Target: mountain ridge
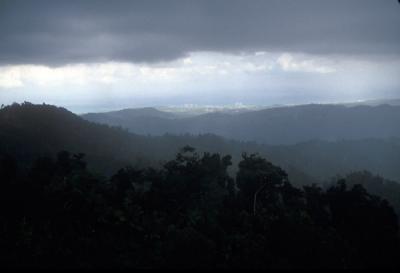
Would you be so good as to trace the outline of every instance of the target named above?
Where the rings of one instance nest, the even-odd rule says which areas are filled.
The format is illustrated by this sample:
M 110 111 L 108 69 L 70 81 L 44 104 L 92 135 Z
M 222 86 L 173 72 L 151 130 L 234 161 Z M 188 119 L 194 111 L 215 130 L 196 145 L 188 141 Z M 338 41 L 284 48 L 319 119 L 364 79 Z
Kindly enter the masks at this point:
M 400 106 L 386 105 L 369 106 L 365 105 L 351 106 L 337 105 L 307 104 L 309 105 L 289 106 L 244 112 L 233 115 L 217 112 L 204 114 L 192 117 L 180 118 L 167 118 L 162 115 L 156 116 L 125 117 L 121 116 L 119 120 L 110 120 L 107 113 L 92 114 L 91 116 L 83 115 L 82 117 L 90 121 L 123 127 L 134 133 L 149 135 L 162 135 L 166 133 L 179 134 L 198 134 L 211 133 L 238 140 L 253 141 L 271 145 L 294 144 L 315 139 L 330 140 L 374 138 L 400 137 Z
M 330 142 L 319 140 L 314 140 L 293 145 L 272 145 L 258 144 L 254 142 L 233 140 L 210 134 L 195 135 L 185 134 L 178 135 L 168 134 L 161 136 L 144 136 L 131 133 L 123 129 L 89 122 L 63 108 L 47 105 L 17 104 L 0 109 L 0 152 L 15 155 L 22 160 L 28 161 L 36 156 L 44 155 L 51 156 L 63 149 L 76 153 L 81 152 L 85 153 L 90 164 L 103 173 L 111 173 L 126 165 L 136 165 L 140 166 L 157 165 L 172 158 L 181 147 L 188 145 L 195 147 L 199 152 L 217 152 L 223 154 L 232 154 L 234 162 L 239 162 L 242 152 L 253 153 L 258 153 L 277 165 L 287 170 L 293 181 L 297 184 L 326 181 L 332 176 L 339 174 L 343 175 L 352 171 L 367 170 L 393 180 L 400 181 L 400 138 L 386 139 L 344 140 Z

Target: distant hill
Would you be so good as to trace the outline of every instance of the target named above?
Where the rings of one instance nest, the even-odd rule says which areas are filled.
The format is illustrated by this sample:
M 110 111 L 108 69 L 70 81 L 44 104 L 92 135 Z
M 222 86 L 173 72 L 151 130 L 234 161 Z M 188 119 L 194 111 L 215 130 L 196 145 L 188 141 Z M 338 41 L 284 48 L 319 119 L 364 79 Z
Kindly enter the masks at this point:
M 185 145 L 193 146 L 201 152 L 206 151 L 232 155 L 234 163 L 238 162 L 243 152 L 253 153 L 257 152 L 275 164 L 285 168 L 294 184 L 306 184 L 326 180 L 337 174 L 344 175 L 353 171 L 366 170 L 390 179 L 400 181 L 400 138 L 351 140 L 345 140 L 332 142 L 322 141 L 312 141 L 291 145 L 261 145 L 254 142 L 246 142 L 226 139 L 212 134 L 195 135 L 183 135 L 143 136 L 130 133 L 124 129 L 111 127 L 90 122 L 64 109 L 49 105 L 36 105 L 27 103 L 8 106 L 0 110 L 0 154 L 8 153 L 16 156 L 21 164 L 27 164 L 38 155 L 46 155 L 53 156 L 60 150 L 85 153 L 90 167 L 103 174 L 111 174 L 119 168 L 129 164 L 141 167 L 151 165 L 158 165 L 165 160 L 171 159 L 178 150 Z M 234 172 L 236 167 L 234 165 L 230 171 Z
M 102 123 L 106 123 L 102 120 L 107 120 L 107 123 L 111 123 L 116 124 L 121 123 L 121 127 L 126 120 L 130 120 L 138 118 L 156 117 L 161 118 L 169 119 L 173 118 L 177 118 L 178 116 L 170 112 L 166 112 L 160 111 L 155 108 L 149 107 L 144 108 L 126 109 L 115 111 L 105 112 L 100 115 L 96 113 L 89 113 L 82 115 L 87 119 L 93 121 L 98 121 Z
M 387 105 L 369 106 L 359 106 L 349 107 L 342 105 L 333 105 L 312 104 L 298 106 L 282 107 L 232 114 L 216 112 L 185 118 L 173 118 L 170 113 L 159 111 L 157 115 L 143 115 L 139 116 L 123 115 L 118 115 L 118 118 L 113 118 L 114 112 L 85 115 L 81 116 L 90 121 L 127 128 L 130 132 L 148 135 L 162 135 L 166 133 L 177 134 L 201 134 L 210 133 L 237 140 L 252 141 L 273 145 L 286 144 L 293 144 L 315 140 L 335 141 L 344 139 L 351 140 L 370 138 L 381 138 L 400 137 L 400 106 Z
M 269 156 L 274 159 L 275 162 L 279 162 L 281 166 L 293 166 L 297 169 L 309 174 L 318 180 L 323 180 L 338 174 L 346 174 L 360 170 L 366 170 L 384 177 L 395 180 L 400 181 L 400 138 L 393 138 L 391 139 L 372 139 L 350 140 L 344 140 L 332 142 L 320 141 L 313 141 L 291 145 L 269 146 L 268 151 Z

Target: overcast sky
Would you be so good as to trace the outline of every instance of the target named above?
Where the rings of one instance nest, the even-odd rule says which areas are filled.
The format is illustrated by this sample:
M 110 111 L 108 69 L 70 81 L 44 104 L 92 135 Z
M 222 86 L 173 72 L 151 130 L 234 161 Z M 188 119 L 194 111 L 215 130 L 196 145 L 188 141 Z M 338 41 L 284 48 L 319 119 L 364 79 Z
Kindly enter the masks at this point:
M 196 104 L 219 105 L 240 103 L 260 105 L 319 102 L 333 102 L 400 97 L 400 5 L 397 0 L 313 0 L 179 1 L 37 1 L 0 0 L 0 102 L 6 104 L 16 101 L 44 102 L 64 106 L 76 112 L 96 111 L 138 106 Z

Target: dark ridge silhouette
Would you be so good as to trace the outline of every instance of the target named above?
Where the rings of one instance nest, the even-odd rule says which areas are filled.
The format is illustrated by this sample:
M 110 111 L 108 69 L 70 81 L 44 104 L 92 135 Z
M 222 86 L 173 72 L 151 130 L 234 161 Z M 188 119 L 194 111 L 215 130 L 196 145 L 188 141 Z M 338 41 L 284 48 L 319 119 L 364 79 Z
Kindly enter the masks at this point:
M 316 184 L 318 175 L 343 173 L 366 165 L 391 174 L 398 173 L 399 139 L 343 141 L 332 143 L 317 141 L 288 146 L 270 146 L 224 139 L 210 134 L 196 137 L 188 135 L 151 137 L 132 134 L 123 129 L 92 123 L 64 109 L 49 105 L 38 105 L 24 103 L 3 107 L 0 111 L 0 224 L 0 268 L 23 269 L 232 269 L 398 269 L 400 258 L 398 220 L 396 212 L 400 211 L 398 199 L 399 184 L 365 172 L 354 172 L 334 179 L 334 183 L 321 187 Z M 192 148 L 191 144 L 197 144 L 199 149 Z
M 230 156 L 210 153 L 198 154 L 194 148 L 186 146 L 171 160 L 158 169 L 150 168 L 141 169 L 129 167 L 121 169 L 108 179 L 97 176 L 87 169 L 83 154 L 72 154 L 66 151 L 59 152 L 55 159 L 43 157 L 37 159 L 26 173 L 20 171 L 16 160 L 11 157 L 0 157 L 0 210 L 1 216 L 0 243 L 0 268 L 13 269 L 227 269 L 399 269 L 399 252 L 398 219 L 392 207 L 387 201 L 369 193 L 359 183 L 349 188 L 343 178 L 326 190 L 314 185 L 306 186 L 302 189 L 292 186 L 285 171 L 256 154 L 244 154 L 239 164 L 239 170 L 234 180 L 228 173 L 227 168 L 232 164 Z
M 74 153 L 82 152 L 86 154 L 89 163 L 89 167 L 101 173 L 109 175 L 128 163 L 137 166 L 159 166 L 163 161 L 171 159 L 181 146 L 186 144 L 196 147 L 200 152 L 209 151 L 228 154 L 232 154 L 234 166 L 230 172 L 234 173 L 237 169 L 237 164 L 243 152 L 258 153 L 269 158 L 273 163 L 283 167 L 287 170 L 292 181 L 296 185 L 320 182 L 338 174 L 344 175 L 353 171 L 367 170 L 393 180 L 400 180 L 400 143 L 399 138 L 385 139 L 344 140 L 335 142 L 317 141 L 318 140 L 293 145 L 279 146 L 261 145 L 250 142 L 242 142 L 224 139 L 215 135 L 207 134 L 198 136 L 186 135 L 175 136 L 167 135 L 152 137 L 132 134 L 123 129 L 92 123 L 85 120 L 64 109 L 48 105 L 37 105 L 27 103 L 8 106 L 0 110 L 0 153 L 6 153 L 16 156 L 21 163 L 29 164 L 37 155 L 52 155 L 61 150 L 68 150 Z

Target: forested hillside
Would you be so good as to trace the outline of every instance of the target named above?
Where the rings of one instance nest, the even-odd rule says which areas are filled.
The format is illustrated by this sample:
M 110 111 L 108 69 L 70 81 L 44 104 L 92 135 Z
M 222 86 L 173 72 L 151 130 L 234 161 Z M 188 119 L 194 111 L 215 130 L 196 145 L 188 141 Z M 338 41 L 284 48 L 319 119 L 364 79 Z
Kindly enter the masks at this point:
M 230 140 L 209 134 L 196 136 L 187 134 L 183 135 L 143 136 L 132 134 L 121 128 L 117 128 L 92 123 L 84 120 L 65 109 L 49 105 L 36 105 L 27 103 L 8 106 L 0 110 L 0 152 L 12 154 L 22 162 L 30 163 L 37 155 L 53 155 L 62 149 L 77 153 L 85 153 L 89 164 L 89 168 L 104 174 L 111 174 L 120 168 L 128 164 L 140 167 L 149 166 L 160 166 L 163 161 L 170 160 L 183 144 L 195 147 L 201 152 L 207 151 L 232 155 L 233 166 L 231 171 L 232 175 L 237 169 L 237 164 L 243 152 L 256 153 L 266 157 L 275 164 L 285 168 L 294 184 L 304 184 L 315 183 L 329 180 L 333 176 L 339 174 L 344 175 L 350 172 L 366 170 L 394 180 L 400 180 L 400 142 L 398 138 L 380 139 L 347 140 L 331 142 L 323 141 L 313 141 L 292 145 L 271 146 L 248 142 Z
M 225 139 L 211 134 L 197 136 L 185 135 L 179 136 L 167 135 L 155 137 L 135 135 L 123 129 L 92 123 L 64 109 L 53 106 L 24 103 L 4 107 L 0 111 L 0 178 L 3 188 L 0 194 L 3 228 L 0 233 L 1 253 L 1 266 L 16 268 L 198 268 L 273 268 L 277 269 L 300 268 L 396 268 L 400 257 L 398 229 L 400 206 L 398 199 L 400 185 L 366 172 L 347 173 L 368 168 L 371 172 L 398 177 L 399 139 L 352 140 L 333 142 L 315 141 L 289 146 L 271 146 Z M 320 187 L 315 184 L 326 181 L 334 175 L 343 175 Z
M 130 167 L 121 169 L 109 179 L 100 178 L 87 170 L 83 155 L 60 152 L 55 159 L 43 157 L 37 159 L 27 173 L 20 171 L 17 161 L 11 157 L 1 157 L 0 162 L 0 174 L 2 185 L 0 196 L 1 223 L 0 238 L 1 249 L 0 262 L 2 268 L 93 269 L 148 269 L 161 268 L 168 269 L 335 269 L 398 268 L 400 259 L 398 229 L 398 219 L 392 207 L 387 201 L 369 193 L 360 185 L 346 187 L 346 181 L 342 179 L 326 190 L 316 186 L 306 186 L 302 189 L 292 186 L 285 171 L 256 155 L 243 155 L 235 181 L 226 171 L 231 164 L 231 156 L 207 153 L 200 155 L 192 147 L 185 147 L 174 158 L 158 169 L 151 168 L 139 169 Z
M 386 179 L 380 176 L 372 174 L 371 172 L 366 171 L 354 172 L 348 174 L 344 176 L 337 176 L 333 178 L 330 183 L 325 184 L 325 189 L 335 184 L 337 180 L 344 179 L 347 185 L 351 187 L 355 185 L 362 185 L 368 192 L 372 194 L 377 195 L 389 201 L 390 203 L 396 211 L 397 215 L 400 215 L 400 185 L 398 182 Z
M 129 115 L 130 111 L 123 111 L 82 115 L 85 119 L 100 123 L 123 127 L 134 133 L 156 135 L 162 135 L 166 133 L 177 134 L 199 134 L 210 133 L 237 140 L 246 141 L 256 141 L 260 143 L 277 145 L 284 144 L 293 144 L 315 140 L 355 140 L 369 138 L 381 138 L 400 137 L 400 106 L 393 105 L 363 106 L 348 107 L 340 105 L 312 104 L 288 107 L 281 107 L 235 114 L 219 113 L 210 113 L 187 118 L 172 118 L 170 113 L 158 114 L 146 115 L 147 110 L 135 110 L 142 115 Z
M 325 271 L 392 270 L 399 273 L 400 260 L 400 0 L 342 0 L 338 1 L 296 0 L 115 0 L 78 1 L 64 0 L 0 0 L 0 272 L 19 270 L 57 271 L 72 270 L 149 271 L 158 269 L 190 272 L 200 270 Z

